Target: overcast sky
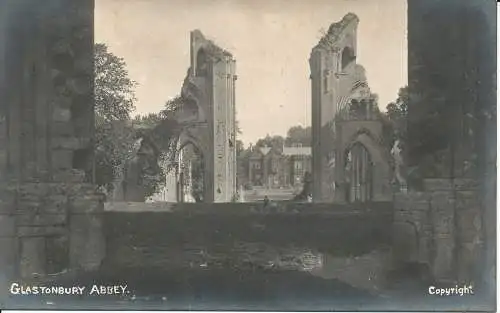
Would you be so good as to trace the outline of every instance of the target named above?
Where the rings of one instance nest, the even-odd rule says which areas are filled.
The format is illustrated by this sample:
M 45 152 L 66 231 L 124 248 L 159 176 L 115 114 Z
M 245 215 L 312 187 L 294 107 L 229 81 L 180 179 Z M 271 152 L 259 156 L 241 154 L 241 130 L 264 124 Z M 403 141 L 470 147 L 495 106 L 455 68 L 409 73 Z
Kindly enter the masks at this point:
M 125 59 L 131 78 L 138 82 L 136 112 L 141 114 L 159 111 L 167 100 L 178 95 L 189 64 L 189 31 L 199 29 L 218 45 L 232 52 L 237 62 L 236 111 L 243 134 L 239 137 L 247 144 L 269 134 L 285 135 L 289 127 L 296 125 L 310 125 L 311 118 L 309 68 L 308 60 L 311 50 L 321 36 L 321 30 L 327 29 L 331 23 L 339 21 L 347 12 L 354 12 L 360 19 L 358 34 L 358 62 L 366 68 L 370 89 L 379 95 L 381 109 L 397 97 L 398 89 L 407 84 L 406 1 L 402 0 L 97 0 L 96 4 L 95 27 L 95 41 L 107 44 L 111 52 Z

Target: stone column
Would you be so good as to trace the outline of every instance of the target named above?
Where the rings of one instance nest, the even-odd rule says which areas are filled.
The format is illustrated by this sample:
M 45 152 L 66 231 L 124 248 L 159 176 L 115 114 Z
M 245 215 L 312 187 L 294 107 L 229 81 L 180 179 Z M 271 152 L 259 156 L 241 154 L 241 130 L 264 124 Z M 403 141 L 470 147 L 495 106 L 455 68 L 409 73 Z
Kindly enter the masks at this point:
M 457 201 L 456 213 L 457 217 L 457 263 L 458 279 L 460 283 L 471 284 L 475 285 L 480 276 L 481 266 L 481 254 L 483 243 L 483 238 L 482 233 L 483 229 L 479 196 L 478 184 L 475 180 L 469 179 L 456 179 L 454 187 L 456 191 Z
M 482 200 L 483 220 L 483 230 L 485 243 L 483 248 L 484 262 L 484 267 L 482 271 L 483 282 L 492 298 L 496 295 L 496 287 L 497 241 L 497 207 L 496 203 L 497 197 L 497 184 L 496 180 L 497 174 L 497 157 L 496 152 L 497 145 L 493 144 L 496 140 L 496 122 L 488 122 L 486 130 L 488 136 L 487 140 L 492 144 L 487 145 L 487 150 L 485 160 L 485 172 L 481 195 Z
M 24 277 L 54 273 L 73 268 L 94 269 L 103 257 L 103 245 L 102 230 L 99 223 L 103 209 L 102 195 L 98 195 L 87 173 L 91 169 L 92 159 L 88 152 L 80 156 L 76 151 L 92 151 L 93 115 L 93 0 L 72 1 L 48 0 L 42 5 L 36 0 L 10 1 L 7 15 L 10 22 L 7 32 L 6 61 L 11 64 L 5 68 L 5 77 L 11 77 L 7 91 L 7 123 L 10 127 L 6 141 L 8 175 L 3 175 L 4 184 L 1 189 L 2 199 L 11 209 L 9 227 L 15 248 L 16 265 L 15 274 Z M 79 205 L 82 199 L 87 202 L 83 205 Z M 77 230 L 84 230 L 83 235 Z
M 483 241 L 482 236 L 482 223 L 477 181 L 470 179 L 426 179 L 424 183 L 427 191 L 430 195 L 431 207 L 431 223 L 433 227 L 434 245 L 434 254 L 432 268 L 434 276 L 437 280 L 447 281 L 452 280 L 461 283 L 475 285 L 481 271 L 481 254 Z
M 429 193 L 423 192 L 413 192 L 409 193 L 396 193 L 394 197 L 394 256 L 396 261 L 405 262 L 417 262 L 423 264 L 428 264 L 432 261 L 430 258 L 430 251 L 432 243 L 432 230 L 430 216 L 430 197 Z
M 345 158 L 343 153 L 343 149 L 337 149 L 335 153 L 336 153 L 335 161 L 335 165 L 334 172 L 335 170 L 334 178 L 338 185 L 336 186 L 334 196 L 334 203 L 342 204 L 347 202 L 348 200 L 346 195 L 349 187 L 347 183 L 346 184 Z
M 70 239 L 69 260 L 70 268 L 76 270 L 90 271 L 97 270 L 100 266 L 105 254 L 105 239 L 103 233 L 104 196 L 96 193 L 94 186 L 87 184 L 75 185 L 71 195 L 68 197 L 70 217 Z
M 430 219 L 433 226 L 434 246 L 434 254 L 432 258 L 432 272 L 435 279 L 442 282 L 449 282 L 455 280 L 454 269 L 456 261 L 455 256 L 456 243 L 455 238 L 456 229 L 455 224 L 455 198 L 452 181 L 449 179 L 424 179 L 424 188 L 430 195 L 431 215 Z
M 323 195 L 322 193 L 323 171 L 322 148 L 320 144 L 322 140 L 322 120 L 323 112 L 322 99 L 323 95 L 322 86 L 322 73 L 324 66 L 322 61 L 324 52 L 320 49 L 314 49 L 311 53 L 309 61 L 310 67 L 311 93 L 312 142 L 312 163 L 313 189 L 313 202 L 322 202 Z
M 388 170 L 387 165 L 383 163 L 375 163 L 373 169 L 373 201 L 391 201 L 392 193 L 391 187 L 389 182 L 390 180 L 387 174 Z

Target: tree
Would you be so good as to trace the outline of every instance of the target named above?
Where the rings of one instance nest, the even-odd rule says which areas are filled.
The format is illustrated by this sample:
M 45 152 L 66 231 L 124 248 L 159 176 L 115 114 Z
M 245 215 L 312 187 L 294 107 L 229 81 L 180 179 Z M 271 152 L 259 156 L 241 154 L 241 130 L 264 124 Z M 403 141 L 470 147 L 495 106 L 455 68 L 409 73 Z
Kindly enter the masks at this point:
M 286 141 L 286 145 L 300 144 L 303 146 L 307 146 L 307 147 L 311 146 L 312 140 L 312 131 L 310 126 L 306 127 L 303 127 L 299 125 L 300 126 L 294 126 L 289 129 L 287 133 Z
M 387 111 L 386 116 L 390 123 L 392 128 L 393 134 L 393 138 L 390 143 L 391 147 L 396 138 L 400 143 L 402 150 L 407 138 L 407 127 L 409 94 L 407 86 L 400 88 L 398 93 L 398 97 L 395 102 L 389 103 L 386 108 Z
M 158 162 L 162 164 L 158 169 L 157 177 L 162 178 L 148 180 L 147 192 L 147 196 L 151 195 L 162 187 L 165 180 L 163 179 L 170 171 L 174 169 L 176 164 L 177 148 L 177 139 L 183 127 L 176 121 L 176 114 L 188 101 L 181 96 L 176 96 L 166 102 L 163 109 L 157 113 L 152 113 L 142 116 L 136 116 L 133 121 L 137 128 L 141 128 L 142 135 L 152 142 L 158 151 Z M 199 173 L 202 168 L 201 162 L 195 162 L 193 170 L 195 173 Z M 195 188 L 199 185 L 196 181 Z M 201 175 L 196 174 L 197 178 Z
M 136 101 L 134 89 L 138 84 L 128 77 L 128 73 L 124 59 L 116 56 L 110 52 L 105 44 L 97 43 L 94 48 L 95 90 L 95 107 L 96 115 L 107 121 L 124 120 L 129 120 L 131 111 L 135 110 L 134 102 Z
M 281 136 L 276 135 L 274 136 L 267 135 L 265 138 L 261 139 L 258 140 L 255 145 L 257 147 L 271 147 L 279 151 L 282 151 L 285 141 L 285 139 Z
M 486 106 L 496 106 L 492 96 L 496 73 L 491 63 L 496 55 L 496 48 L 487 37 L 493 35 L 484 13 L 471 7 L 459 5 L 445 8 L 438 6 L 426 13 L 425 22 L 414 20 L 414 34 L 409 37 L 411 49 L 409 64 L 410 100 L 408 126 L 408 154 L 411 165 L 420 167 L 424 177 L 454 178 L 459 177 L 479 177 L 478 158 L 485 150 L 484 142 L 485 131 L 484 126 L 487 122 L 488 110 Z
M 241 135 L 242 133 L 239 123 L 238 119 L 237 121 L 236 119 L 235 124 L 236 134 Z
M 243 154 L 245 150 L 243 142 L 240 140 L 236 140 L 236 152 L 237 156 L 239 156 Z
M 94 48 L 95 68 L 95 97 L 96 129 L 95 156 L 96 160 L 96 184 L 104 187 L 110 192 L 113 188 L 113 181 L 121 174 L 123 162 L 130 158 L 133 152 L 133 146 L 135 135 L 130 123 L 130 114 L 134 109 L 135 96 L 134 91 L 136 83 L 129 78 L 124 60 L 112 54 L 105 44 L 96 44 Z
M 177 152 L 177 138 L 181 131 L 181 125 L 177 122 L 175 114 L 186 103 L 186 99 L 181 96 L 176 96 L 166 102 L 164 108 L 157 114 L 151 115 L 147 117 L 148 123 L 152 126 L 148 132 L 149 136 L 161 152 L 161 159 L 171 165 L 175 162 L 175 156 Z
M 245 149 L 243 142 L 241 140 L 237 140 L 236 143 L 236 147 L 237 169 L 237 186 L 243 185 L 248 179 L 248 156 L 250 152 L 250 148 Z
M 157 113 L 148 113 L 150 114 L 142 115 L 136 115 L 132 121 L 132 124 L 136 127 L 146 129 L 153 129 L 159 123 L 161 118 L 159 114 Z

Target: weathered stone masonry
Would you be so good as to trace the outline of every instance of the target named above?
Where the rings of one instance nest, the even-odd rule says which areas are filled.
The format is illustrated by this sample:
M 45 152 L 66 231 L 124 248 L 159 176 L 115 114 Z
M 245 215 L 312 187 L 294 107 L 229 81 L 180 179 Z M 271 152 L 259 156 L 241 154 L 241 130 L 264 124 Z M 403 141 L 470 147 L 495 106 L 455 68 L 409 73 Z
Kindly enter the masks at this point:
M 191 143 L 203 154 L 204 168 L 204 202 L 231 202 L 237 190 L 236 183 L 236 115 L 235 104 L 236 62 L 231 54 L 205 38 L 199 30 L 193 30 L 190 35 L 190 46 L 191 64 L 182 87 L 181 95 L 186 102 L 178 113 L 177 119 L 183 127 L 178 143 L 178 150 Z
M 354 13 L 348 13 L 341 21 L 332 24 L 325 35 L 312 50 L 309 61 L 311 74 L 312 116 L 312 144 L 313 158 L 312 162 L 313 182 L 313 201 L 318 202 L 328 202 L 343 203 L 347 201 L 346 194 L 349 190 L 345 172 L 346 150 L 354 143 L 359 143 L 368 150 L 373 163 L 373 175 L 368 183 L 372 188 L 372 201 L 390 201 L 392 197 L 390 186 L 390 168 L 388 162 L 389 156 L 384 153 L 384 149 L 380 142 L 382 126 L 380 121 L 367 110 L 365 117 L 352 120 L 347 114 L 353 100 L 360 101 L 367 101 L 371 96 L 363 66 L 356 62 L 357 48 L 357 31 L 359 19 Z
M 424 192 L 411 192 L 407 194 L 398 194 L 395 198 L 395 205 L 396 209 L 394 218 L 395 236 L 396 241 L 394 245 L 397 261 L 427 264 L 434 278 L 439 281 L 452 281 L 457 280 L 464 283 L 475 282 L 481 270 L 481 255 L 483 239 L 480 202 L 478 196 L 478 184 L 472 180 L 460 179 L 453 181 L 446 179 L 426 179 Z
M 403 239 L 400 234 L 406 234 L 404 242 L 414 242 L 413 249 L 402 253 L 407 261 L 427 263 L 437 280 L 466 282 L 484 287 L 493 300 L 495 295 L 496 233 L 496 177 L 496 125 L 495 116 L 488 118 L 488 109 L 496 107 L 496 78 L 495 65 L 496 59 L 494 2 L 474 2 L 463 0 L 452 1 L 418 0 L 408 0 L 408 53 L 410 94 L 433 94 L 435 97 L 410 97 L 408 137 L 409 146 L 422 144 L 419 138 L 430 136 L 417 126 L 412 126 L 412 119 L 419 120 L 428 113 L 421 109 L 420 101 L 430 102 L 442 107 L 445 98 L 446 109 L 455 124 L 451 125 L 448 142 L 460 137 L 453 150 L 454 162 L 442 162 L 448 173 L 439 173 L 433 179 L 424 179 L 424 192 L 396 196 L 396 238 Z M 424 156 L 420 153 L 412 154 L 410 146 L 409 160 L 411 164 L 418 164 Z M 463 160 L 475 160 L 477 167 L 467 171 Z M 478 120 L 470 124 L 470 114 Z M 452 169 L 454 179 L 439 176 L 449 176 Z M 456 54 L 456 58 L 443 58 L 451 54 Z M 448 41 L 440 41 L 439 37 L 447 37 Z M 433 107 L 426 103 L 425 108 Z
M 93 16 L 94 4 L 92 0 L 75 1 L 53 0 L 43 2 L 28 0 L 2 1 L 0 10 L 4 15 L 3 22 L 2 96 L 2 152 L 0 198 L 0 236 L 2 251 L 2 271 L 9 276 L 31 277 L 35 274 L 55 273 L 67 269 L 91 269 L 99 266 L 103 251 L 100 233 L 100 218 L 103 207 L 103 200 L 92 184 L 92 162 L 94 118 L 93 97 Z
M 328 249 L 335 245 L 352 247 L 351 243 L 373 238 L 374 232 L 379 243 L 387 242 L 392 214 L 375 208 L 377 220 L 363 218 L 352 209 L 342 212 L 337 207 L 305 204 L 303 208 L 270 208 L 261 213 L 256 205 L 234 210 L 233 204 L 218 204 L 217 216 L 209 207 L 181 208 L 180 212 L 107 213 L 103 215 L 102 197 L 94 191 L 92 183 L 91 151 L 93 134 L 92 77 L 92 49 L 93 1 L 39 0 L 2 0 L 0 4 L 0 88 L 1 127 L 0 133 L 0 284 L 4 278 L 57 272 L 66 268 L 91 270 L 100 266 L 105 250 L 108 256 L 103 264 L 115 264 L 122 268 L 129 266 L 143 266 L 144 255 L 151 255 L 148 265 L 173 261 L 174 265 L 184 264 L 175 252 L 183 250 L 179 238 L 196 246 L 217 249 L 216 242 L 227 250 L 237 239 L 275 245 L 304 244 Z M 425 192 L 396 196 L 396 224 L 403 230 L 398 232 L 396 238 L 407 235 L 402 242 L 405 249 L 400 259 L 428 263 L 436 279 L 469 281 L 478 269 L 487 274 L 483 278 L 494 287 L 496 223 L 495 190 L 495 144 L 487 145 L 490 150 L 485 158 L 486 178 L 479 193 L 474 180 L 427 180 Z M 488 101 L 487 88 L 491 77 L 486 77 L 482 84 L 484 101 Z M 102 235 L 102 218 L 108 225 L 106 240 Z M 421 13 L 411 4 L 409 8 L 421 20 Z M 490 124 L 487 128 L 492 135 L 497 125 Z M 143 252 L 129 250 L 140 245 Z M 322 90 L 313 88 L 314 97 Z M 171 235 L 164 239 L 163 229 Z M 232 77 L 226 76 L 228 87 Z M 353 225 L 361 225 L 359 232 Z M 410 26 L 409 37 L 413 36 Z

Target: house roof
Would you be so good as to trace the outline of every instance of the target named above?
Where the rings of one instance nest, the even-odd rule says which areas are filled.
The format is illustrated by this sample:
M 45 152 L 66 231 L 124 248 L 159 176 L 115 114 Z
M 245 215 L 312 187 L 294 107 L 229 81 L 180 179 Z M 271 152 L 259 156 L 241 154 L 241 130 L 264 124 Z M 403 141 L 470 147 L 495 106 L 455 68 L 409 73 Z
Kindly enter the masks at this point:
M 274 149 L 271 147 L 261 147 L 252 150 L 251 154 L 249 156 L 252 158 L 260 158 L 264 156 L 268 156 L 274 153 L 275 155 L 280 156 L 278 155 L 287 156 L 311 156 L 312 154 L 311 147 L 283 147 L 282 151 L 278 151 L 282 149 Z
M 261 149 L 253 149 L 249 155 L 249 158 L 255 159 L 256 158 L 261 158 L 263 155 L 261 151 L 259 150 Z
M 260 151 L 263 155 L 267 155 L 271 150 L 271 148 L 269 147 L 262 147 L 261 149 L 260 147 Z
M 309 156 L 311 155 L 311 147 L 283 147 L 283 155 L 288 156 L 300 155 Z

